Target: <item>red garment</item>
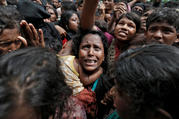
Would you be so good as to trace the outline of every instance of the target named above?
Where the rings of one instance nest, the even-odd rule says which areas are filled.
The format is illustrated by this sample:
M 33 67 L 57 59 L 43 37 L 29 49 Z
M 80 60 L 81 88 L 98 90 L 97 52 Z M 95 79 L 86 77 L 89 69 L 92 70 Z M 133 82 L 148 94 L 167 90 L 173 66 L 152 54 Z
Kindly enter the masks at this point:
M 69 42 L 68 41 L 65 37 L 62 41 L 63 46 L 67 43 L 65 42 Z
M 118 48 L 116 44 L 115 46 L 115 62 L 117 60 L 121 52 Z
M 84 90 L 80 92 L 80 93 L 76 95 L 77 99 L 81 101 L 82 102 L 88 116 L 92 117 L 90 118 L 95 118 L 97 112 L 96 97 L 95 91 L 94 93 L 90 88 L 89 90 L 85 89 Z
M 75 96 L 71 96 L 68 100 L 64 107 L 62 115 L 62 117 L 59 117 L 58 114 L 60 110 L 60 109 L 57 108 L 56 111 L 55 118 L 53 119 L 87 119 L 86 112 L 82 102 L 78 100 Z

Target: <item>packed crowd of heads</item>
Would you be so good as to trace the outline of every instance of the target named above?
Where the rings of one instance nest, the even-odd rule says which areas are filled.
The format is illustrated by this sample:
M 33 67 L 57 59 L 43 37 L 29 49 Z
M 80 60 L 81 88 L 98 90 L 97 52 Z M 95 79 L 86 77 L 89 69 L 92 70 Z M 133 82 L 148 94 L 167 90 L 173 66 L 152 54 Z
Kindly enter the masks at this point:
M 179 1 L 175 0 L 138 0 L 0 0 L 0 119 L 104 119 L 168 119 L 178 119 L 179 101 L 179 48 Z

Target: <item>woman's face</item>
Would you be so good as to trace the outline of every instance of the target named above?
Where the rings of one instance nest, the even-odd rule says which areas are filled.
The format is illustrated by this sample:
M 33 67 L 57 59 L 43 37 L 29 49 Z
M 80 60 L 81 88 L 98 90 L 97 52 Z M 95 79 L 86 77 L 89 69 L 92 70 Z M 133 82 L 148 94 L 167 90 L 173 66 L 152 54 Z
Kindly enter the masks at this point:
M 51 22 L 55 22 L 57 19 L 57 17 L 53 9 L 48 9 L 48 13 L 52 16 L 50 16 L 50 20 Z
M 135 23 L 131 20 L 127 19 L 129 18 L 124 17 L 120 20 L 119 20 L 118 24 L 117 22 L 114 30 L 114 34 L 117 40 L 122 41 L 126 41 L 131 40 L 132 36 L 133 38 L 136 32 L 136 27 Z
M 101 65 L 104 60 L 104 47 L 101 39 L 99 35 L 95 34 L 87 34 L 82 40 L 81 45 L 80 43 L 79 54 L 79 61 L 83 69 L 87 71 L 92 72 L 96 71 Z
M 79 19 L 77 15 L 77 14 L 74 13 L 69 20 L 69 29 L 73 31 L 78 31 L 79 23 Z

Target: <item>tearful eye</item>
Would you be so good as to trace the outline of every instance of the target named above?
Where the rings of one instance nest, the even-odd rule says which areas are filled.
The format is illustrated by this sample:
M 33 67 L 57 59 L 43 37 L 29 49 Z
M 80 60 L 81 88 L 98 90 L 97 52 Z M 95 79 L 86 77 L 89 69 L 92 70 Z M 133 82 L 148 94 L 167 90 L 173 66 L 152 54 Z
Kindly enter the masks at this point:
M 85 45 L 81 47 L 83 48 L 81 49 L 89 49 L 90 47 L 90 45 Z

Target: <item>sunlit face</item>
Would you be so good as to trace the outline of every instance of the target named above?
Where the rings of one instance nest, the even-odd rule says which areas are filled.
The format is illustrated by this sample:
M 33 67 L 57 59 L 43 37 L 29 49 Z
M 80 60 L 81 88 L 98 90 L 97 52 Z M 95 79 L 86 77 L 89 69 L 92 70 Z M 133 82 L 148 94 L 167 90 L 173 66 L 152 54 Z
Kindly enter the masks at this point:
M 178 40 L 177 35 L 178 35 L 176 31 L 176 28 L 174 26 L 168 25 L 170 24 L 163 22 L 164 23 L 160 23 L 156 22 L 157 23 L 153 23 L 149 26 L 147 31 L 146 32 L 147 41 L 150 42 L 157 42 L 163 44 L 172 45 L 174 42 Z
M 127 41 L 132 39 L 132 36 L 133 38 L 136 32 L 136 27 L 135 23 L 131 20 L 129 20 L 129 19 L 125 17 L 120 20 L 119 21 L 116 25 L 115 29 L 114 30 L 114 34 L 117 40 L 122 41 Z
M 78 18 L 77 14 L 74 13 L 69 20 L 69 29 L 73 31 L 78 31 L 79 23 L 79 16 Z
M 48 12 L 51 16 L 50 15 L 50 20 L 51 22 L 55 22 L 57 19 L 57 17 L 53 9 L 49 9 L 47 10 Z
M 14 28 L 12 29 L 4 29 L 0 35 L 0 54 L 4 54 L 14 50 L 19 49 L 21 44 L 20 39 L 19 41 L 17 37 L 20 35 L 18 28 Z
M 101 65 L 104 60 L 104 47 L 101 39 L 100 36 L 99 36 L 95 34 L 87 34 L 82 40 L 81 45 L 80 43 L 79 56 L 79 61 L 83 69 L 89 72 L 93 72 L 99 69 Z

